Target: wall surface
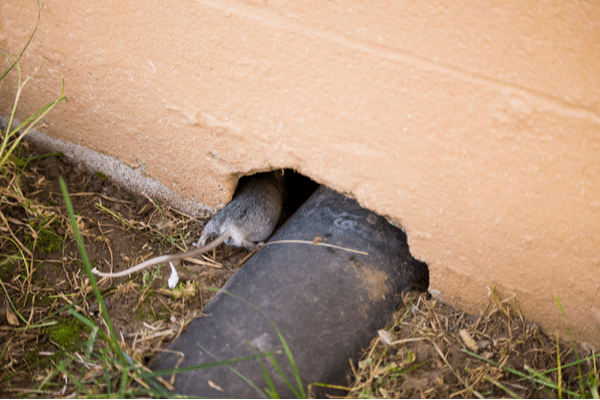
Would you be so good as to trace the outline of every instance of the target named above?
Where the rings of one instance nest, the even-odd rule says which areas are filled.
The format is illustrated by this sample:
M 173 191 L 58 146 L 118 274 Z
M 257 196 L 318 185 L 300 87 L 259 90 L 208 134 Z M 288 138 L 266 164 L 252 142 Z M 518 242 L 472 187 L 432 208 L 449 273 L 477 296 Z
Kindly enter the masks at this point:
M 293 168 L 319 182 L 355 197 L 362 205 L 401 223 L 407 232 L 412 255 L 429 263 L 432 286 L 447 300 L 470 311 L 481 310 L 495 284 L 506 296 L 515 295 L 525 316 L 538 322 L 550 333 L 566 331 L 554 298 L 558 294 L 576 338 L 600 347 L 600 29 L 600 3 L 593 1 L 546 2 L 432 1 L 415 2 L 338 0 L 314 3 L 303 0 L 166 0 L 158 2 L 42 0 L 41 23 L 22 63 L 26 75 L 43 62 L 45 66 L 22 94 L 21 119 L 58 95 L 61 78 L 65 78 L 68 100 L 52 111 L 43 130 L 51 136 L 110 155 L 164 183 L 176 193 L 215 208 L 227 203 L 239 175 L 274 168 Z M 35 24 L 37 12 L 34 0 L 4 0 L 0 5 L 0 51 L 18 54 Z M 15 91 L 15 73 L 0 88 L 0 113 L 6 114 Z

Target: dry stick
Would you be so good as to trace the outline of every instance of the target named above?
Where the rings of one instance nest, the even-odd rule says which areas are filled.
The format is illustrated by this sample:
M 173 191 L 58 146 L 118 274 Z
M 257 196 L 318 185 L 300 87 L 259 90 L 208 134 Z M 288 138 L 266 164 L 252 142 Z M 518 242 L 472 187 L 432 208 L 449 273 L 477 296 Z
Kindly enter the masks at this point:
M 38 229 L 42 230 L 48 228 L 58 217 L 59 216 L 55 214 L 48 222 Z
M 133 202 L 125 200 L 121 200 L 98 193 L 88 192 L 81 192 L 83 193 L 78 193 L 68 194 L 73 197 L 78 196 L 99 196 L 104 198 L 109 201 L 118 203 L 127 204 L 133 204 Z M 52 194 L 54 194 L 62 196 L 62 194 L 60 193 L 52 192 Z
M 246 261 L 260 249 L 261 248 L 257 248 L 253 250 L 248 254 L 244 257 L 244 258 L 240 263 L 240 265 L 244 265 Z
M 111 256 L 111 260 L 109 265 L 111 268 L 111 272 L 112 270 L 112 265 L 114 265 L 114 258 L 113 254 L 112 249 L 108 244 L 108 239 L 105 238 L 107 237 L 106 236 L 103 231 L 102 226 L 99 221 L 98 223 L 98 227 L 101 233 L 102 237 L 104 237 L 106 240 L 105 241 L 106 244 Z
M 426 340 L 425 338 L 407 338 L 405 339 L 401 339 L 394 341 L 389 344 L 389 346 L 393 346 L 410 342 L 415 342 L 419 341 Z
M 155 201 L 154 201 L 144 192 L 140 193 L 154 206 L 155 210 L 155 212 L 160 210 L 159 208 L 159 204 L 158 206 Z M 195 218 L 188 215 L 184 213 L 171 208 L 168 209 L 171 211 L 176 212 L 190 219 L 190 220 L 194 220 Z M 156 231 L 156 230 L 152 228 L 148 225 L 147 227 L 153 230 Z
M 371 383 L 375 376 L 375 372 L 376 372 L 383 359 L 384 358 L 380 357 L 378 362 L 374 369 L 375 370 L 371 369 L 371 373 L 369 379 L 361 385 L 360 386 L 351 388 L 352 389 L 350 390 L 355 392 L 360 390 L 367 386 L 367 385 Z M 379 337 L 377 337 L 375 342 L 371 347 L 371 349 L 367 358 L 367 360 L 371 358 L 378 342 L 380 341 Z
M 179 210 L 172 208 L 170 208 L 170 211 L 174 212 L 186 217 L 191 220 L 197 220 L 197 218 L 183 212 Z M 144 192 L 140 193 L 145 197 L 156 207 L 157 207 L 156 203 Z
M 222 269 L 223 265 L 218 263 L 215 261 L 211 260 L 210 262 L 197 259 L 198 258 L 193 258 L 189 257 L 191 258 L 186 258 L 185 261 L 189 262 L 196 265 L 203 265 L 215 268 Z M 246 259 L 245 258 L 242 262 L 243 265 L 243 263 Z
M 432 344 L 440 356 L 449 368 L 451 371 L 457 378 L 465 387 L 467 389 L 472 391 L 478 399 L 483 399 L 483 396 L 478 392 L 474 389 L 468 386 L 455 371 L 451 366 L 437 345 L 433 340 L 429 339 L 428 339 Z
M 66 268 L 66 264 L 68 263 L 71 264 L 75 260 L 72 256 L 70 261 L 71 262 L 67 261 L 67 256 L 64 256 L 59 262 L 61 266 L 67 280 L 66 281 L 70 286 L 74 286 L 74 285 L 71 281 L 71 279 L 69 275 L 69 273 Z
M 149 223 L 153 218 L 156 213 L 160 211 L 159 207 L 158 206 L 148 195 L 143 192 L 142 191 L 142 195 L 147 198 L 147 199 L 153 207 L 153 211 L 152 212 L 148 219 Z M 155 231 L 158 231 L 152 228 L 151 228 L 149 224 L 145 224 L 148 229 Z M 141 211 L 144 211 L 146 206 L 149 206 L 146 204 L 138 214 L 139 216 Z
M 169 209 L 173 212 L 181 215 L 188 218 L 191 222 L 193 220 L 198 221 L 198 218 L 194 217 L 176 209 L 173 208 Z
M 36 295 L 34 292 L 33 296 L 31 304 L 32 303 L 30 316 L 26 325 L 24 328 L 26 330 L 32 324 L 33 316 L 34 318 L 35 307 L 34 307 Z
M 0 217 L 4 223 L 6 225 L 11 236 L 27 254 L 32 258 L 32 263 L 33 261 L 33 255 L 31 251 L 19 241 L 19 239 L 15 236 L 14 232 L 10 228 L 7 220 L 2 212 L 0 212 Z
M 263 245 L 263 247 L 274 244 L 287 243 L 308 244 L 312 245 L 329 247 L 350 252 L 364 255 L 368 255 L 369 253 L 356 250 L 333 245 L 320 242 L 321 243 L 316 243 L 312 241 L 300 240 L 277 240 L 279 241 L 270 242 Z
M 472 387 L 476 385 L 486 374 L 485 369 L 481 372 L 481 373 L 470 386 Z M 448 345 L 459 351 L 465 352 L 464 351 L 464 346 L 463 348 L 459 348 L 454 344 L 450 342 L 447 337 L 444 337 L 444 339 Z M 455 336 L 454 339 L 458 340 Z M 506 362 L 508 359 L 507 357 Z
M 32 252 L 20 242 L 10 227 L 7 220 L 2 212 L 0 212 L 0 217 L 6 226 L 12 238 L 19 244 L 20 248 L 26 252 L 31 258 L 29 272 L 25 280 L 26 284 L 27 282 L 27 287 L 26 292 L 30 292 L 31 282 L 31 277 L 33 274 L 33 269 L 34 257 Z M 27 263 L 24 264 L 27 266 Z
M 170 208 L 169 209 L 169 210 L 177 213 L 183 216 L 188 218 L 190 221 L 194 220 L 198 220 L 197 219 L 180 211 Z M 155 210 L 155 212 L 159 210 L 159 208 L 157 204 L 144 192 L 140 193 L 145 197 L 146 197 L 149 202 L 154 206 Z M 151 225 L 147 224 L 144 224 L 146 225 L 145 227 L 153 231 L 157 232 L 159 231 L 155 229 L 149 226 Z M 202 265 L 202 262 L 194 262 L 194 263 Z M 181 222 L 183 221 L 178 221 Z M 218 267 L 221 268 L 223 267 Z
M 320 242 L 316 243 L 314 241 L 292 240 L 280 240 L 276 241 L 263 244 L 260 248 L 255 249 L 251 252 L 241 261 L 240 265 L 242 265 L 253 255 L 261 248 L 269 245 L 276 244 L 285 243 L 308 244 L 335 248 L 346 251 L 366 255 L 368 255 L 368 253 L 346 248 L 341 247 Z
M 102 236 L 104 239 L 104 243 L 110 254 L 110 264 L 105 258 L 104 260 L 108 265 L 112 273 L 114 262 L 114 255 L 111 247 L 109 243 L 110 242 L 103 230 L 102 227 L 103 225 L 98 222 L 97 223 L 97 224 Z M 122 227 L 117 227 L 118 229 L 122 229 Z M 107 226 L 113 226 L 111 225 L 104 225 Z
M 141 195 L 142 194 L 145 198 L 147 198 L 150 203 L 156 208 L 158 208 L 157 204 L 144 192 L 142 191 Z

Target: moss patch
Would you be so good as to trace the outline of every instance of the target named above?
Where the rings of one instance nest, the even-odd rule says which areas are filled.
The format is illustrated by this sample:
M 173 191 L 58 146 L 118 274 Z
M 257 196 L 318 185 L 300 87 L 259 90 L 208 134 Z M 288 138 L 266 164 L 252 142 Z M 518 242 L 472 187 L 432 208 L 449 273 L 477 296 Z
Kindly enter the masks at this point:
M 47 216 L 43 216 L 29 222 L 29 224 L 37 233 L 37 242 L 34 238 L 30 231 L 25 234 L 25 239 L 27 247 L 32 248 L 34 244 L 39 251 L 43 253 L 51 253 L 60 250 L 63 243 L 63 239 L 57 232 L 57 230 L 60 226 L 59 222 L 55 221 L 49 224 L 48 223 L 51 217 Z
M 102 181 L 106 181 L 107 180 L 107 176 L 101 172 L 97 171 L 99 172 L 95 172 L 94 176 Z
M 50 327 L 45 330 L 51 340 L 63 347 L 69 349 L 74 347 L 78 344 L 78 340 L 81 333 L 88 328 L 84 324 L 73 318 L 69 318 L 61 321 L 56 325 Z

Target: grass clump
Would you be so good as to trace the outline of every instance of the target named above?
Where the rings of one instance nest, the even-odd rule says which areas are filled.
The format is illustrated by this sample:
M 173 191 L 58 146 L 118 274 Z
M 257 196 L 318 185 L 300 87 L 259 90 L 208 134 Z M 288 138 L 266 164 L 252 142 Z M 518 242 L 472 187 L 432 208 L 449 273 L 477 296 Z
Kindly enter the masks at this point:
M 27 42 L 20 53 L 17 57 L 4 53 L 0 53 L 8 62 L 9 66 L 0 76 L 1 82 L 15 67 L 18 75 L 17 80 L 17 88 L 14 103 L 9 118 L 9 122 L 5 132 L 0 131 L 2 142 L 0 146 L 0 169 L 9 161 L 18 165 L 22 165 L 23 161 L 13 156 L 15 150 L 25 135 L 39 123 L 57 104 L 66 99 L 64 92 L 64 81 L 63 79 L 61 92 L 57 99 L 49 103 L 29 117 L 15 128 L 13 123 L 22 91 L 27 84 L 37 73 L 42 68 L 43 64 L 36 69 L 33 74 L 28 77 L 23 81 L 22 79 L 19 61 L 28 47 L 36 32 L 40 21 L 40 4 L 37 0 L 38 14 L 38 18 L 34 29 Z
M 573 342 L 569 345 L 541 332 L 538 326 L 522 318 L 514 296 L 504 297 L 494 289 L 487 309 L 480 315 L 469 315 L 428 295 L 409 294 L 394 320 L 372 343 L 354 370 L 352 384 L 347 389 L 347 398 L 401 398 L 408 397 L 431 398 L 497 398 L 502 397 L 533 398 L 597 398 L 599 375 L 597 364 L 599 356 L 592 351 L 581 357 L 582 350 Z

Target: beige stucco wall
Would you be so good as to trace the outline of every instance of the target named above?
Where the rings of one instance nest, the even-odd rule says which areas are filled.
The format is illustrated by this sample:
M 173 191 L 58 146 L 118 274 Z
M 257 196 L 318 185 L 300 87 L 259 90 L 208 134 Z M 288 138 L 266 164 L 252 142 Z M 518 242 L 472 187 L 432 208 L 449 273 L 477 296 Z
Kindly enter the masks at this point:
M 240 0 L 142 2 L 127 0 L 76 1 L 41 0 L 42 18 L 37 34 L 22 63 L 26 73 L 44 61 L 44 68 L 23 94 L 21 116 L 31 112 L 60 93 L 60 78 L 65 78 L 68 100 L 51 113 L 43 130 L 52 136 L 114 156 L 168 185 L 177 193 L 218 208 L 228 201 L 235 180 L 229 174 L 284 167 L 295 169 L 339 191 L 353 195 L 363 205 L 400 222 L 406 230 L 412 254 L 430 264 L 431 284 L 444 298 L 473 312 L 485 305 L 492 285 L 516 295 L 525 316 L 539 322 L 550 333 L 565 330 L 553 296 L 559 295 L 576 338 L 600 347 L 600 4 L 595 1 L 543 2 L 415 2 Z M 33 0 L 4 0 L 0 5 L 0 49 L 17 55 L 34 25 L 37 11 Z M 14 76 L 0 88 L 3 114 L 14 91 Z

